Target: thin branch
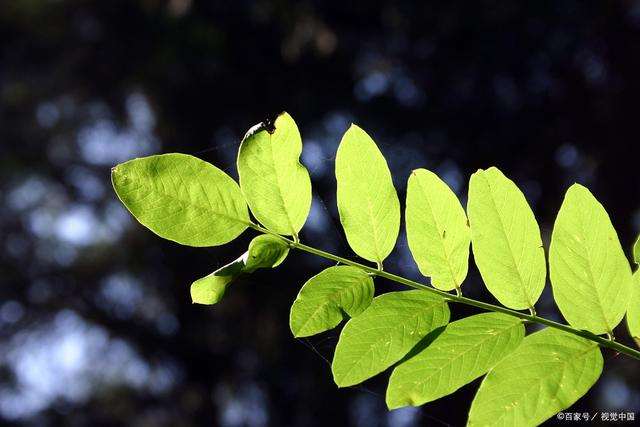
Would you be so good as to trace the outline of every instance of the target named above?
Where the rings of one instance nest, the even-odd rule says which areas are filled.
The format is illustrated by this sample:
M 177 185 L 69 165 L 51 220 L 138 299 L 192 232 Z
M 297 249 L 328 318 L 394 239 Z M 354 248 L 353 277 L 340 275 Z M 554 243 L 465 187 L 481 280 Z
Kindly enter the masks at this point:
M 278 237 L 289 243 L 290 247 L 346 265 L 357 267 L 369 273 L 415 289 L 424 290 L 438 295 L 451 302 L 469 305 L 489 311 L 507 314 L 533 323 L 537 323 L 585 338 L 595 342 L 601 346 L 626 355 L 640 361 L 640 351 L 633 349 L 614 340 L 599 336 L 587 331 L 575 329 L 568 325 L 560 323 L 532 314 L 528 314 L 462 296 L 454 295 L 388 272 L 356 262 L 292 240 L 272 232 L 256 224 L 249 225 L 257 231 Z

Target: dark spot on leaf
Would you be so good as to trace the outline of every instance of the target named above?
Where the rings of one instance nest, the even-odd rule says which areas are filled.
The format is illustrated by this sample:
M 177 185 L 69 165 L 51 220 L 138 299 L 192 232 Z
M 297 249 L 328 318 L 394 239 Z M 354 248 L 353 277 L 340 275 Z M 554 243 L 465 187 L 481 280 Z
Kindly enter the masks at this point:
M 272 114 L 267 117 L 262 123 L 262 128 L 268 132 L 268 133 L 272 134 L 276 131 L 275 125 L 276 119 L 284 112 L 280 112 L 278 113 Z

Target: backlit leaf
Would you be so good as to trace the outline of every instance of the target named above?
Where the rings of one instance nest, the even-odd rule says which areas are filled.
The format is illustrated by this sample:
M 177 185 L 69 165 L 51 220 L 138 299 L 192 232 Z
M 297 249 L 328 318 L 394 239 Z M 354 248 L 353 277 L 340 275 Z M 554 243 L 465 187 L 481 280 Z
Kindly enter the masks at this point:
M 497 168 L 493 167 L 486 170 L 479 170 L 471 176 L 468 205 L 468 212 L 472 236 L 472 247 L 475 260 L 484 282 L 491 293 L 504 305 L 513 309 L 526 309 L 534 306 L 544 287 L 546 275 L 546 263 L 538 224 L 523 194 L 513 182 L 502 174 Z
M 274 268 L 281 264 L 287 256 L 289 251 L 289 245 L 281 239 L 277 237 L 269 235 L 259 235 L 250 242 L 248 250 L 244 254 L 234 261 L 220 268 L 207 276 L 196 281 L 191 286 L 191 295 L 194 303 L 205 304 L 215 304 L 222 298 L 228 286 L 238 277 L 242 274 L 246 274 L 251 273 L 260 268 Z
M 587 330 L 595 334 L 611 332 L 624 317 L 631 294 L 632 278 L 629 263 L 619 242 L 617 234 L 605 209 L 585 187 L 574 183 L 567 192 L 555 222 L 551 242 L 549 259 L 550 273 L 554 298 L 564 317 L 574 327 Z
M 240 275 L 245 265 L 244 260 L 245 254 L 236 260 L 226 265 L 206 276 L 193 282 L 190 288 L 191 297 L 193 303 L 209 305 L 216 304 L 225 294 L 227 286 Z
M 447 184 L 430 171 L 423 169 L 418 169 L 413 171 L 408 180 L 406 210 L 406 221 L 408 245 L 422 274 L 431 278 L 431 282 L 434 287 L 447 291 L 459 288 L 466 276 L 468 269 L 470 234 L 466 215 L 457 197 Z
M 112 181 L 115 191 L 122 202 L 138 221 L 155 233 L 164 238 L 189 246 L 214 246 L 226 243 L 234 239 L 248 227 L 249 221 L 247 206 L 236 182 L 222 171 L 209 163 L 189 155 L 174 153 L 135 159 L 118 165 L 112 169 Z
M 354 317 L 358 315 L 370 305 L 374 292 L 374 286 L 372 277 L 362 269 L 349 266 L 335 266 L 326 269 L 308 280 L 301 289 L 291 308 L 290 317 L 290 327 L 294 337 L 303 337 L 313 335 L 334 328 L 347 316 Z
M 296 124 L 290 115 L 285 112 L 278 116 L 275 122 L 275 131 L 260 124 L 248 131 L 240 146 L 237 163 L 241 188 L 253 214 L 265 227 L 278 234 L 297 235 L 305 222 L 311 206 L 311 184 L 308 171 L 299 161 L 302 148 L 301 137 Z
M 389 255 L 396 243 L 400 222 L 400 209 L 399 200 L 385 159 L 375 143 L 367 133 L 356 125 L 352 125 L 343 136 L 336 157 L 337 201 L 340 218 L 349 244 L 356 254 L 370 261 L 380 263 Z
M 518 346 L 524 337 L 524 327 L 520 319 L 499 313 L 486 313 L 468 317 L 451 323 L 428 346 L 397 366 L 390 377 L 386 398 L 387 406 L 391 409 L 409 405 L 416 406 L 435 400 L 452 393 L 464 385 L 483 375 L 492 367 Z
M 595 342 L 551 328 L 547 328 L 523 338 L 522 344 L 490 370 L 480 386 L 470 409 L 468 426 L 521 426 L 538 425 L 559 412 L 568 408 L 587 392 L 597 380 L 602 372 L 603 360 L 599 347 Z
M 340 387 L 355 385 L 383 371 L 404 357 L 421 339 L 434 330 L 448 323 L 450 314 L 446 301 L 442 298 L 422 290 L 409 290 L 411 291 L 392 292 L 376 297 L 368 308 L 358 316 L 349 320 L 342 331 L 336 348 L 332 366 L 334 381 Z
M 636 240 L 633 247 L 633 254 L 634 262 L 639 265 L 640 265 L 640 235 L 639 235 Z
M 246 264 L 243 270 L 246 273 L 251 273 L 259 268 L 274 268 L 281 264 L 286 258 L 289 252 L 289 245 L 279 237 L 265 234 L 256 237 L 250 242 L 246 259 Z

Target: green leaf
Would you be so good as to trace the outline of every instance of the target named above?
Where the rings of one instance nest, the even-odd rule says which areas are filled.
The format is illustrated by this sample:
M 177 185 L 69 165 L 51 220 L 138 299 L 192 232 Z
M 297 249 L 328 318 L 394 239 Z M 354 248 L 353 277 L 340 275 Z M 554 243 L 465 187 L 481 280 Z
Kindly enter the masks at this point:
M 347 316 L 354 317 L 358 315 L 370 305 L 374 292 L 373 278 L 366 272 L 359 268 L 348 266 L 335 266 L 326 269 L 308 280 L 301 289 L 291 308 L 290 317 L 290 329 L 295 337 L 301 337 L 310 336 L 334 328 Z
M 640 234 L 637 238 L 633 247 L 633 254 L 634 262 L 639 265 L 640 265 Z
M 285 112 L 278 116 L 275 122 L 275 130 L 266 128 L 262 124 L 250 129 L 240 145 L 237 163 L 241 188 L 252 212 L 259 222 L 275 233 L 296 236 L 304 224 L 310 210 L 312 195 L 309 173 L 299 160 L 302 149 L 301 137 L 296 124 L 290 115 Z
M 370 261 L 380 264 L 390 253 L 395 245 L 399 233 L 400 217 L 400 207 L 398 198 L 387 163 L 375 143 L 367 133 L 356 125 L 352 125 L 343 136 L 337 152 L 335 170 L 337 182 L 337 201 L 340 218 L 350 246 L 358 255 Z
M 453 191 L 436 174 L 424 169 L 418 169 L 413 171 L 408 181 L 406 209 L 406 221 L 408 245 L 422 274 L 431 278 L 432 285 L 438 289 L 449 291 L 460 287 L 467 274 L 469 253 L 470 233 L 465 212 Z
M 525 330 L 521 320 L 512 316 L 496 313 L 486 313 L 465 318 L 449 324 L 428 346 L 397 366 L 390 377 L 386 398 L 389 410 L 409 405 L 418 406 L 445 396 L 485 374 L 487 371 L 518 346 L 524 337 Z
M 209 305 L 216 304 L 224 296 L 227 286 L 240 275 L 245 265 L 244 260 L 245 254 L 236 260 L 224 266 L 210 274 L 192 283 L 190 290 L 192 301 L 193 303 Z
M 274 268 L 281 264 L 287 257 L 289 250 L 288 244 L 278 237 L 267 235 L 259 235 L 252 240 L 249 245 L 248 251 L 234 261 L 220 268 L 207 276 L 196 281 L 191 286 L 191 295 L 194 303 L 205 304 L 215 304 L 222 298 L 227 288 L 236 278 L 242 274 L 249 274 L 260 268 Z
M 638 347 L 640 347 L 640 269 L 633 274 L 633 282 L 631 296 L 627 310 L 627 324 L 630 335 L 632 336 Z
M 340 387 L 355 385 L 383 371 L 404 357 L 421 339 L 434 330 L 448 323 L 450 313 L 446 302 L 443 298 L 421 290 L 411 290 L 384 294 L 375 298 L 369 307 L 360 315 L 348 321 L 341 333 L 336 349 L 332 365 L 332 370 L 335 383 Z
M 491 293 L 504 305 L 513 309 L 526 309 L 534 306 L 544 287 L 546 275 L 546 263 L 538 224 L 523 194 L 513 182 L 502 174 L 497 168 L 493 167 L 486 170 L 479 170 L 471 176 L 468 205 L 468 212 L 472 236 L 472 246 L 475 260 L 484 282 Z
M 571 325 L 579 329 L 584 329 L 596 334 L 610 333 L 622 319 L 626 311 L 631 294 L 632 279 L 630 266 L 621 246 L 616 232 L 605 209 L 585 187 L 574 183 L 567 192 L 555 222 L 551 242 L 549 260 L 551 280 L 554 298 L 562 314 Z
M 204 161 L 189 155 L 174 153 L 135 159 L 118 165 L 112 169 L 112 181 L 115 191 L 122 202 L 139 222 L 161 237 L 185 245 L 202 247 L 222 245 L 234 239 L 248 227 L 250 221 L 246 204 L 238 186 L 235 181 L 218 168 Z
M 281 239 L 275 236 L 265 234 L 255 237 L 250 243 L 246 259 L 246 264 L 242 271 L 246 273 L 251 273 L 260 268 L 274 268 L 281 264 L 286 258 L 289 252 L 289 247 L 287 243 Z
M 602 355 L 596 343 L 583 338 L 554 329 L 547 328 L 526 337 L 518 348 L 503 359 L 488 373 L 480 386 L 470 409 L 468 426 L 502 425 L 507 426 L 538 425 L 558 412 L 568 408 L 587 392 L 600 376 L 603 365 Z

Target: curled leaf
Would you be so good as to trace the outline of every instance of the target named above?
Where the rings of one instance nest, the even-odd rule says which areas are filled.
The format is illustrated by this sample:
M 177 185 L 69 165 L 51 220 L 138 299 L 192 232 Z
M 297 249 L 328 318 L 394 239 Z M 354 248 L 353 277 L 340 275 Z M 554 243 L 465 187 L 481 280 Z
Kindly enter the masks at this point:
M 269 235 L 261 235 L 254 238 L 249 245 L 248 251 L 234 261 L 222 267 L 205 277 L 197 280 L 191 284 L 191 295 L 194 303 L 205 304 L 215 304 L 222 298 L 228 286 L 237 278 L 241 275 L 251 273 L 260 268 L 275 268 L 283 262 L 288 254 L 289 250 L 287 243 L 280 238 Z

